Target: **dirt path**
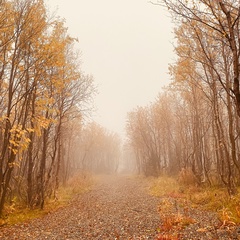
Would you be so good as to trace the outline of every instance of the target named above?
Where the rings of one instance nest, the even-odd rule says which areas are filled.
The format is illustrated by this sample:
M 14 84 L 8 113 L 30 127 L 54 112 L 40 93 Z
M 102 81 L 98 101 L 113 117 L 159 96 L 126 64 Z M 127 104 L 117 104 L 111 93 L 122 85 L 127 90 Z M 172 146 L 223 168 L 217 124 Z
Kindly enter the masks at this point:
M 189 240 L 225 240 L 240 239 L 240 227 L 235 226 L 233 231 L 229 227 L 219 228 L 220 224 L 216 214 L 194 209 L 186 205 L 184 206 L 175 199 L 167 197 L 158 198 L 149 195 L 146 189 L 147 185 L 146 181 L 124 176 L 106 176 L 101 178 L 91 191 L 76 197 L 69 205 L 43 217 L 23 224 L 12 226 L 8 226 L 0 228 L 0 239 L 23 240 L 41 240 L 45 239 L 70 240 L 76 239 L 89 240 L 116 240 L 114 239 L 127 240 L 147 239 L 156 240 L 178 240 L 182 239 Z M 181 227 L 188 218 L 194 220 L 191 224 Z M 159 209 L 170 209 L 173 205 L 173 209 L 165 212 Z M 163 229 L 168 227 L 169 225 L 171 230 L 165 232 Z M 161 233 L 158 233 L 158 229 L 161 229 Z M 173 222 L 179 219 L 180 221 Z
M 86 240 L 95 239 L 103 240 L 108 239 L 154 239 L 157 234 L 157 229 L 159 225 L 160 219 L 157 209 L 159 199 L 148 195 L 143 185 L 139 184 L 136 179 L 125 177 L 109 177 L 102 178 L 93 190 L 80 196 L 73 201 L 70 205 L 44 217 L 24 224 L 0 229 L 0 239 L 59 239 L 82 239 Z

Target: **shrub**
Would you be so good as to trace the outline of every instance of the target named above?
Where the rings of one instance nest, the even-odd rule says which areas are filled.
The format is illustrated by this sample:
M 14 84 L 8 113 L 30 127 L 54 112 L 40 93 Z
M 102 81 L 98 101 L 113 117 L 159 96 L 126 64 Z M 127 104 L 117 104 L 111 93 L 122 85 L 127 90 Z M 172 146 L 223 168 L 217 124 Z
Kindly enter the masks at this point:
M 198 183 L 197 179 L 193 172 L 191 168 L 182 168 L 182 169 L 179 174 L 179 178 L 178 179 L 180 184 L 189 185 L 197 185 Z

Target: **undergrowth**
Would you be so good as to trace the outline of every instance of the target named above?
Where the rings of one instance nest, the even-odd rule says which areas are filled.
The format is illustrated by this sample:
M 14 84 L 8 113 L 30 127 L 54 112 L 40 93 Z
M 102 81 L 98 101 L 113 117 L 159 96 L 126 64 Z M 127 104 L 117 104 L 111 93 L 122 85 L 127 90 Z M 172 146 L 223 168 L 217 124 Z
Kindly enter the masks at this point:
M 10 225 L 25 222 L 32 219 L 39 218 L 47 214 L 55 211 L 62 207 L 68 205 L 70 200 L 74 198 L 78 194 L 80 194 L 89 190 L 93 184 L 93 180 L 90 174 L 86 173 L 76 175 L 69 179 L 65 186 L 61 186 L 58 190 L 54 198 L 46 199 L 44 209 L 42 210 L 38 208 L 34 209 L 28 208 L 25 204 L 21 202 L 15 197 L 11 203 L 12 204 L 6 204 L 4 211 L 4 216 L 0 220 L 0 226 L 5 225 Z
M 185 211 L 189 208 L 198 208 L 204 210 L 215 212 L 222 223 L 222 226 L 231 225 L 235 225 L 240 224 L 240 193 L 239 193 L 234 196 L 229 196 L 226 189 L 219 187 L 206 187 L 208 186 L 200 187 L 195 184 L 187 184 L 187 182 L 182 182 L 177 179 L 165 176 L 155 179 L 151 179 L 150 194 L 160 197 L 165 197 L 171 199 L 170 203 L 172 201 Z M 179 214 L 178 210 L 174 211 L 176 213 L 169 216 L 165 216 L 163 210 L 168 208 L 165 203 L 161 208 L 160 212 L 163 217 L 163 227 L 165 224 L 165 229 L 168 226 L 175 227 L 176 223 L 181 217 L 181 223 L 185 221 L 187 215 L 181 215 L 179 218 Z M 188 219 L 187 222 L 191 222 L 191 219 Z M 239 187 L 238 192 L 240 192 L 240 188 Z

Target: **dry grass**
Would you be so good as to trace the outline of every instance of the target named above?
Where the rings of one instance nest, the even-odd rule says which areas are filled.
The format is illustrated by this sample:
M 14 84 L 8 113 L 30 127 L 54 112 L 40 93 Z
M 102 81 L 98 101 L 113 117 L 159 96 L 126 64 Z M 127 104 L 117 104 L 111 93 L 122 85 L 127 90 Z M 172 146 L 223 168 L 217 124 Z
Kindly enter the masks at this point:
M 167 177 L 160 177 L 152 181 L 152 185 L 150 189 L 151 194 L 156 196 L 169 197 L 176 199 L 179 205 L 184 208 L 187 204 L 191 207 L 195 207 L 204 210 L 212 211 L 217 213 L 219 218 L 223 225 L 232 225 L 240 223 L 240 193 L 239 193 L 233 197 L 229 196 L 225 188 L 217 187 L 197 187 L 194 181 L 190 175 L 187 176 L 192 180 L 188 184 L 185 180 L 188 178 L 184 178 L 184 181 L 177 180 L 173 178 Z M 173 220 L 170 221 L 174 222 Z
M 66 186 L 60 188 L 59 191 L 59 196 L 64 199 L 66 198 L 70 198 L 74 195 L 82 193 L 88 191 L 91 187 L 94 181 L 92 176 L 90 173 L 84 172 L 82 173 L 78 173 L 69 179 L 66 185 Z
M 155 196 L 171 196 L 169 195 L 175 196 L 175 195 L 180 197 L 181 193 L 181 189 L 176 179 L 165 176 L 162 177 L 149 179 L 151 183 L 150 188 L 150 193 Z
M 16 199 L 11 205 L 6 205 L 4 210 L 5 216 L 0 221 L 0 226 L 6 224 L 10 225 L 18 223 L 25 222 L 32 219 L 39 218 L 62 207 L 66 206 L 69 202 L 76 194 L 80 194 L 89 190 L 94 182 L 92 176 L 88 173 L 80 173 L 82 174 L 77 174 L 70 179 L 67 183 L 65 187 L 60 187 L 57 193 L 57 198 L 51 199 L 46 199 L 45 206 L 43 210 L 37 209 L 30 209 L 25 206 L 21 203 L 18 203 Z
M 240 194 L 238 193 L 237 195 L 233 196 L 229 196 L 225 188 L 219 188 L 213 187 L 211 188 L 207 188 L 199 189 L 199 191 L 194 193 L 194 194 L 189 191 L 186 197 L 189 199 L 194 207 L 200 207 L 205 210 L 213 211 L 217 213 L 219 217 L 219 220 L 225 225 L 239 224 L 240 222 Z
M 165 232 L 163 233 L 169 232 L 172 230 L 178 231 L 191 224 L 195 222 L 195 220 L 189 216 L 188 211 L 183 210 L 185 211 L 180 212 L 179 208 L 178 203 L 175 199 L 164 198 L 161 203 L 158 210 L 162 221 L 162 223 L 159 229 L 160 232 Z

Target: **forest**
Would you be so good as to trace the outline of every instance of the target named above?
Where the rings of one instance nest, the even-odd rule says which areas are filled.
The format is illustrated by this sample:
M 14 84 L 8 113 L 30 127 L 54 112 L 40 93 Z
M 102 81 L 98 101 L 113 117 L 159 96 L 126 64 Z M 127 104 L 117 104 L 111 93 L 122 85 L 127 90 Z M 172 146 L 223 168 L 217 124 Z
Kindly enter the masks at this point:
M 0 218 L 6 217 L 6 207 L 18 203 L 30 209 L 44 209 L 46 203 L 50 199 L 59 200 L 58 192 L 61 187 L 65 187 L 74 176 L 82 175 L 83 179 L 88 172 L 93 175 L 108 174 L 104 184 L 115 184 L 115 179 L 108 179 L 111 174 L 124 173 L 156 178 L 167 176 L 172 177 L 183 183 L 194 185 L 198 188 L 212 187 L 225 188 L 230 198 L 236 196 L 240 186 L 240 8 L 240 1 L 228 0 L 211 1 L 207 0 L 161 0 L 148 3 L 168 10 L 174 23 L 174 48 L 176 59 L 174 63 L 169 64 L 170 84 L 161 91 L 154 101 L 145 106 L 138 106 L 127 113 L 126 126 L 127 139 L 124 143 L 118 135 L 106 129 L 91 119 L 94 98 L 97 92 L 93 77 L 81 70 L 81 56 L 75 45 L 79 40 L 70 35 L 63 19 L 50 13 L 44 0 L 0 0 Z M 111 200 L 113 195 L 120 200 L 124 194 L 134 193 L 138 185 L 129 185 L 129 180 L 119 180 L 120 188 L 109 187 L 114 194 L 110 195 L 107 187 L 96 199 L 107 196 L 106 202 Z M 89 201 L 92 208 L 97 209 L 90 197 L 82 205 Z M 180 239 L 180 238 L 158 238 L 157 239 Z M 128 203 L 133 201 L 129 195 Z M 145 195 L 141 192 L 138 198 Z
M 43 208 L 45 199 L 51 197 L 57 198 L 56 192 L 60 185 L 64 185 L 68 179 L 78 171 L 98 169 L 100 171 L 115 171 L 118 155 L 119 138 L 95 123 L 82 124 L 91 111 L 92 106 L 91 102 L 96 92 L 92 76 L 81 72 L 79 52 L 73 46 L 77 40 L 69 35 L 63 20 L 57 17 L 49 16 L 44 1 L 22 1 L 0 1 L 0 118 L 0 215 L 2 215 L 5 203 L 17 198 L 31 208 Z
M 158 176 L 163 174 L 192 176 L 192 180 L 199 185 L 225 185 L 230 195 L 236 193 L 240 178 L 239 130 L 240 102 L 239 76 L 240 62 L 239 58 L 240 52 L 239 24 L 240 10 L 238 1 L 193 1 L 189 3 L 185 1 L 160 1 L 152 4 L 167 6 L 176 22 L 174 31 L 176 40 L 175 52 L 177 56 L 176 62 L 168 67 L 172 78 L 171 84 L 148 106 L 138 107 L 128 114 L 127 132 L 135 155 L 138 170 L 146 175 Z

